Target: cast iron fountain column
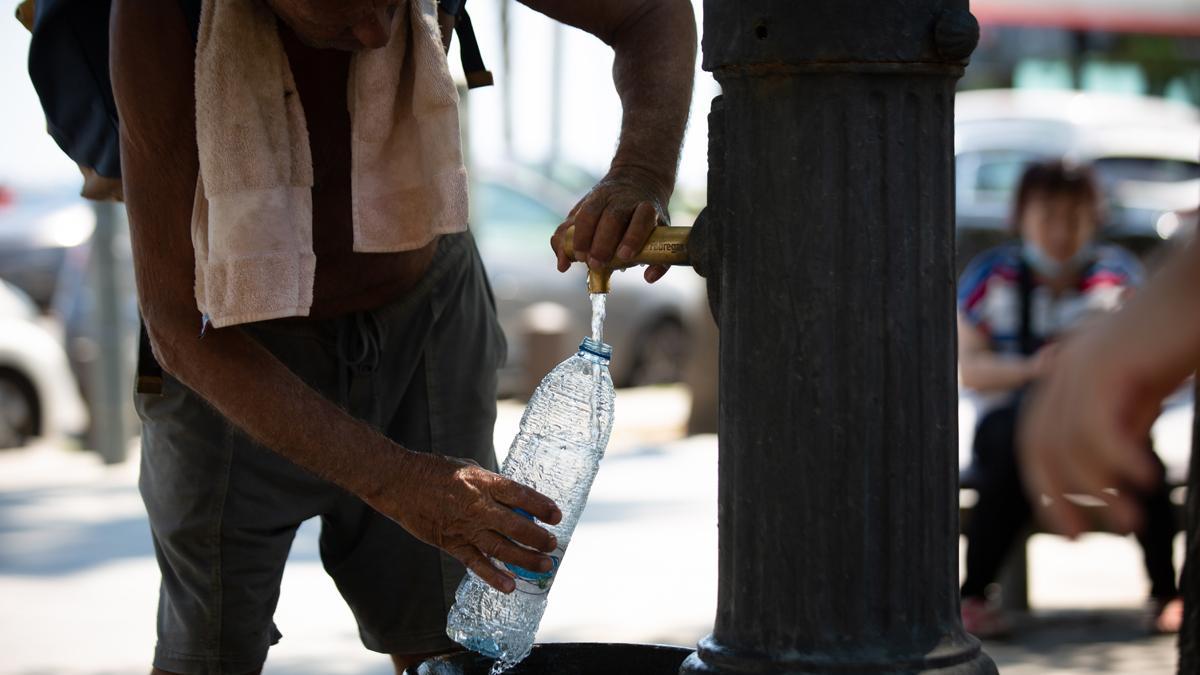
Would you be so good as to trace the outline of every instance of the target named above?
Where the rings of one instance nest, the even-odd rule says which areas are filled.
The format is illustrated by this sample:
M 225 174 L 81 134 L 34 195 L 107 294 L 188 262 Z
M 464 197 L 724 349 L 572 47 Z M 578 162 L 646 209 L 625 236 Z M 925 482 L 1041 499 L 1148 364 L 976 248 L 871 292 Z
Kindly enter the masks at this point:
M 682 668 L 684 673 L 995 673 L 993 663 L 961 628 L 958 607 L 953 119 L 954 85 L 979 34 L 963 0 L 705 0 L 704 63 L 724 88 L 712 115 L 710 222 L 720 300 L 720 578 L 716 627 Z

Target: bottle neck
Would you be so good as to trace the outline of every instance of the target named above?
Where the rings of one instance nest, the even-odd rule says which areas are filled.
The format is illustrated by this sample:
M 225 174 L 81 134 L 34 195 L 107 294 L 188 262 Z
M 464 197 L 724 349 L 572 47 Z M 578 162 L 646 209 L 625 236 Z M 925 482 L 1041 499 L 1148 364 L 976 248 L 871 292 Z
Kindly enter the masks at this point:
M 612 347 L 587 336 L 580 345 L 578 355 L 590 361 L 606 366 L 610 363 Z

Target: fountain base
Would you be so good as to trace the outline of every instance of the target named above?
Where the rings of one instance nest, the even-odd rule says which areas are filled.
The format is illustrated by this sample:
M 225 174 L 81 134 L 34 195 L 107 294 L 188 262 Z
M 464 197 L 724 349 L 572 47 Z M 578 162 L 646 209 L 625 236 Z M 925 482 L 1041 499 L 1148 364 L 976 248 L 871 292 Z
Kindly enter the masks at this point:
M 511 669 L 505 671 L 505 675 L 676 675 L 683 661 L 694 651 L 688 648 L 654 645 L 587 643 L 548 643 L 535 645 L 529 656 Z M 488 675 L 494 661 L 473 652 L 467 652 L 430 659 L 422 663 L 417 670 L 417 675 Z

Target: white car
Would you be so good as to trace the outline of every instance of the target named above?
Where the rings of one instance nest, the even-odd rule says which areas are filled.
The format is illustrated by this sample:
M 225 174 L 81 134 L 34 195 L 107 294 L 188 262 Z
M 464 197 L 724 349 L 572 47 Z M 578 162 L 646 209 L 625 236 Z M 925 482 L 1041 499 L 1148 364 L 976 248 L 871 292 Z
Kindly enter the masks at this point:
M 981 250 L 1009 237 L 1009 218 L 1014 189 L 1028 162 L 1057 158 L 1093 165 L 1109 207 L 1102 236 L 1144 254 L 1174 234 L 1179 220 L 1170 213 L 1195 209 L 1200 203 L 1200 110 L 1185 104 L 1148 97 L 1051 90 L 984 90 L 959 93 L 955 103 L 956 204 L 960 268 Z
M 81 434 L 86 427 L 87 415 L 59 339 L 42 325 L 33 302 L 23 293 L 7 283 L 0 280 L 0 448 L 21 446 L 35 436 L 52 437 Z

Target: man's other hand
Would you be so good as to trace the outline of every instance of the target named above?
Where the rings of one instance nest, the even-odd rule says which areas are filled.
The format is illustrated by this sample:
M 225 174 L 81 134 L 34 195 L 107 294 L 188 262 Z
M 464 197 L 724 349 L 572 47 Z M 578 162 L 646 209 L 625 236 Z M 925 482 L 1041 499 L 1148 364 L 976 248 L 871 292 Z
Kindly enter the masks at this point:
M 1052 359 L 1048 372 L 1023 408 L 1019 433 L 1019 462 L 1027 491 L 1036 511 L 1049 529 L 1072 538 L 1091 528 L 1083 507 L 1067 499 L 1065 495 L 1087 495 L 1101 499 L 1109 505 L 1095 512 L 1108 529 L 1122 534 L 1140 529 L 1143 515 L 1137 493 L 1151 489 L 1162 478 L 1146 441 L 1159 411 L 1160 402 L 1173 385 L 1150 385 L 1137 366 L 1144 348 L 1128 331 L 1113 330 L 1113 321 L 1095 331 L 1068 341 Z
M 1192 243 L 1175 252 L 1154 278 L 1117 313 L 1096 321 L 1096 325 L 1068 339 L 1052 360 L 1049 372 L 1023 408 L 1018 436 L 1019 462 L 1030 499 L 1050 529 L 1074 537 L 1089 527 L 1081 508 L 1063 496 L 1067 494 L 1091 495 L 1107 501 L 1110 507 L 1097 512 L 1115 531 L 1130 531 L 1140 526 L 1142 515 L 1135 493 L 1149 489 L 1162 477 L 1146 441 L 1163 402 L 1200 364 L 1200 312 L 1196 311 L 1196 300 L 1200 295 L 1200 245 Z
M 672 186 L 665 186 L 649 172 L 629 167 L 612 169 L 573 209 L 551 238 L 551 245 L 558 259 L 558 271 L 565 272 L 572 262 L 564 253 L 563 238 L 568 227 L 575 226 L 573 245 L 577 261 L 586 262 L 592 270 L 602 270 L 615 260 L 628 261 L 641 250 L 654 228 L 669 221 L 666 207 Z M 644 276 L 647 282 L 654 283 L 666 273 L 667 266 L 655 265 L 646 269 Z
M 495 565 L 492 559 L 545 573 L 553 568 L 550 558 L 537 552 L 552 552 L 557 546 L 557 540 L 548 531 L 512 510 L 520 509 L 549 524 L 560 523 L 562 514 L 552 500 L 527 487 L 470 463 L 429 454 L 413 453 L 398 468 L 404 472 L 377 494 L 366 499 L 367 503 L 384 515 L 394 520 L 419 539 L 443 550 L 460 561 L 487 583 L 501 592 L 510 593 L 516 588 L 512 576 Z

